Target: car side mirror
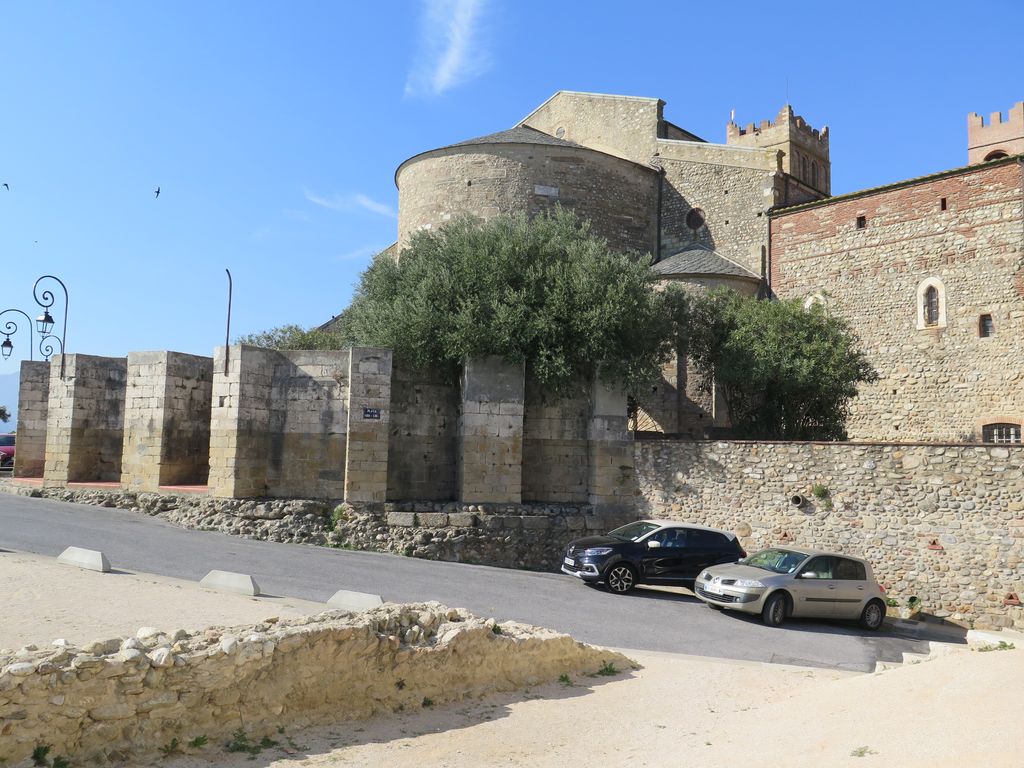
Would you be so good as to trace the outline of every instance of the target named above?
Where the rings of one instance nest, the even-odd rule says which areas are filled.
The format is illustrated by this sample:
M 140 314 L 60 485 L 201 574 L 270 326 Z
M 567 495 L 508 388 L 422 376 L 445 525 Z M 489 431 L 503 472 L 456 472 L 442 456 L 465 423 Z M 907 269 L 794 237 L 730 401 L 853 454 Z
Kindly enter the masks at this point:
M 649 540 L 647 543 L 648 548 L 653 549 L 662 547 L 662 543 L 657 540 Z
M 818 578 L 818 573 L 811 571 L 805 571 L 798 574 L 797 578 L 806 579 L 814 579 Z

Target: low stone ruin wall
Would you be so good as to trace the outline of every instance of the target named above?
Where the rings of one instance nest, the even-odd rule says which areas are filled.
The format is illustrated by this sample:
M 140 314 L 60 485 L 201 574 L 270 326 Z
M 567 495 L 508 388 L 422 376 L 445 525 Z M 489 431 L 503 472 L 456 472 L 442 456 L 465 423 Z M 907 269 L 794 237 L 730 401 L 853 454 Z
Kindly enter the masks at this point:
M 522 504 L 466 504 L 455 502 L 344 503 L 315 500 L 269 500 L 223 499 L 200 496 L 129 492 L 101 489 L 41 488 L 0 483 L 6 491 L 56 500 L 132 510 L 155 516 L 182 527 L 216 531 L 269 541 L 299 543 L 391 553 L 421 558 L 543 571 L 558 571 L 566 544 L 572 539 L 609 530 L 633 519 L 633 514 L 595 514 L 589 505 Z
M 877 577 L 902 604 L 912 596 L 920 598 L 923 612 L 978 627 L 1024 627 L 1024 446 L 897 444 L 646 440 L 636 442 L 636 469 L 642 499 L 639 514 L 695 522 L 737 532 L 748 551 L 767 546 L 790 543 L 862 556 L 872 563 Z
M 593 674 L 610 664 L 622 672 L 632 663 L 620 654 L 576 643 L 570 636 L 514 623 L 497 624 L 435 603 L 384 606 L 358 615 L 337 611 L 290 621 L 271 619 L 254 626 L 209 629 L 194 635 L 142 627 L 135 637 L 95 641 L 81 648 L 67 646 L 27 647 L 15 653 L 0 650 L 0 765 L 27 760 L 36 748 L 49 746 L 49 759 L 62 756 L 81 766 L 160 751 L 220 751 L 226 742 L 259 744 L 263 738 L 280 739 L 278 730 L 405 711 L 553 681 L 563 674 Z

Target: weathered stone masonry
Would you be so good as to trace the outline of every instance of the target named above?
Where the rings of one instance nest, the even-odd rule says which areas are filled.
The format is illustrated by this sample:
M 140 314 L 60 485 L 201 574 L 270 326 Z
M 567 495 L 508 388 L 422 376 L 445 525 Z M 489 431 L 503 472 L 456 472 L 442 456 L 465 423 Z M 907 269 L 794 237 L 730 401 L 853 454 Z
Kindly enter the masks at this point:
M 981 441 L 984 423 L 1024 423 L 1024 184 L 1024 164 L 1016 157 L 774 213 L 772 219 L 772 289 L 780 298 L 822 297 L 827 311 L 839 314 L 850 324 L 880 379 L 864 386 L 852 402 L 848 428 L 851 439 Z M 922 321 L 921 295 L 926 284 L 938 289 L 940 320 L 928 328 Z M 991 319 L 992 334 L 983 337 L 980 325 L 983 314 Z
M 49 380 L 44 481 L 47 485 L 61 485 L 70 482 L 116 482 L 120 481 L 127 371 L 127 359 L 70 354 L 65 356 L 63 374 L 59 356 L 52 359 Z
M 655 440 L 636 442 L 637 472 L 643 515 L 699 522 L 737 532 L 748 551 L 785 542 L 859 555 L 871 561 L 879 579 L 896 598 L 920 597 L 927 613 L 984 626 L 1024 626 L 1024 611 L 1014 599 L 1024 597 L 1024 456 L 1023 447 L 922 444 L 700 442 Z M 807 500 L 798 507 L 791 503 L 795 494 Z
M 209 460 L 212 359 L 172 352 L 143 352 L 128 354 L 127 384 L 121 481 L 127 489 L 154 491 L 162 486 L 205 485 L 208 477 Z
M 467 361 L 461 383 L 394 371 L 390 350 L 357 347 L 334 351 L 279 351 L 239 345 L 217 349 L 213 359 L 170 352 L 132 353 L 126 359 L 68 355 L 66 376 L 59 376 L 60 358 L 49 363 L 50 373 L 26 363 L 21 400 L 26 406 L 26 450 L 17 457 L 18 477 L 32 477 L 44 461 L 38 445 L 46 442 L 44 484 L 56 488 L 72 483 L 109 483 L 133 492 L 181 489 L 218 498 L 276 498 L 321 499 L 380 505 L 387 501 L 455 501 L 479 504 L 559 503 L 588 505 L 599 511 L 621 512 L 629 507 L 633 488 L 631 439 L 625 425 L 625 397 L 594 381 L 589 391 L 570 401 L 548 404 L 538 392 L 526 398 L 524 364 L 510 365 L 496 358 Z M 47 414 L 47 429 L 40 434 L 41 414 Z
M 18 409 L 17 450 L 14 477 L 41 477 L 44 471 L 46 450 L 47 414 L 48 413 L 50 364 L 42 361 L 21 361 Z
M 441 704 L 554 681 L 561 675 L 593 674 L 609 663 L 626 670 L 631 662 L 621 654 L 584 645 L 563 634 L 511 622 L 500 624 L 434 603 L 383 606 L 359 615 L 336 610 L 312 617 L 229 628 L 216 627 L 193 633 L 184 629 L 143 627 L 132 637 L 92 641 L 83 647 L 67 646 L 0 652 L 0 763 L 23 765 L 39 745 L 51 745 L 50 757 L 72 756 L 75 766 L 158 759 L 157 750 L 173 743 L 184 751 L 187 743 L 201 736 L 213 743 L 226 741 L 240 729 L 252 745 L 264 738 L 281 739 L 281 729 L 370 717 L 375 714 L 417 710 L 432 703 Z

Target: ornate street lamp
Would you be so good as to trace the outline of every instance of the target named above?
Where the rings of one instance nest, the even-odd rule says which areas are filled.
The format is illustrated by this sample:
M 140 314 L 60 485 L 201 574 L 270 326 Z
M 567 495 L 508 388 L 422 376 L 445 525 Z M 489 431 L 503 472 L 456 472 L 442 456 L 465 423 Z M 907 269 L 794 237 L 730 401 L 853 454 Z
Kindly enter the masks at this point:
M 52 341 L 58 343 L 61 356 L 61 363 L 60 376 L 62 380 L 65 376 L 65 351 L 67 316 L 69 302 L 67 288 L 60 279 L 52 275 L 45 275 L 37 279 L 33 289 L 33 295 L 38 305 L 43 308 L 43 312 L 36 320 L 36 327 L 41 336 L 40 345 L 40 351 L 47 360 L 55 352 Z M 54 328 L 55 322 L 49 311 L 55 301 L 54 294 L 49 290 L 38 291 L 40 282 L 48 279 L 57 282 L 64 291 L 65 301 L 63 329 L 61 335 L 57 336 L 51 332 Z
M 10 337 L 18 331 L 18 325 L 12 320 L 7 320 L 0 329 L 0 331 L 5 337 L 4 341 L 0 344 L 0 354 L 5 360 L 10 358 L 14 348 L 13 344 Z M 8 313 L 15 313 L 20 314 L 25 317 L 30 338 L 29 345 L 30 361 L 33 357 L 32 320 L 26 313 L 18 309 L 13 308 L 0 311 L 0 317 Z

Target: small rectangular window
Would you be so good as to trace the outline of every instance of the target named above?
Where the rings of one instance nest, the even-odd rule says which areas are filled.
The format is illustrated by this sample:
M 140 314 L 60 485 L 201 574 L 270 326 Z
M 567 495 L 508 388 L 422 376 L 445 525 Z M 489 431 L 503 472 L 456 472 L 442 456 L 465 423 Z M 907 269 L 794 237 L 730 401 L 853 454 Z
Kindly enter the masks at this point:
M 1021 425 L 1013 423 L 992 423 L 994 424 L 983 425 L 983 442 L 990 443 L 1021 443 Z
M 994 326 L 991 314 L 982 314 L 979 318 L 979 337 L 986 338 L 994 335 Z
M 944 197 L 940 199 L 940 210 L 944 211 L 947 210 L 947 198 Z
M 862 229 L 866 228 L 866 216 L 858 216 L 856 220 L 856 229 Z

